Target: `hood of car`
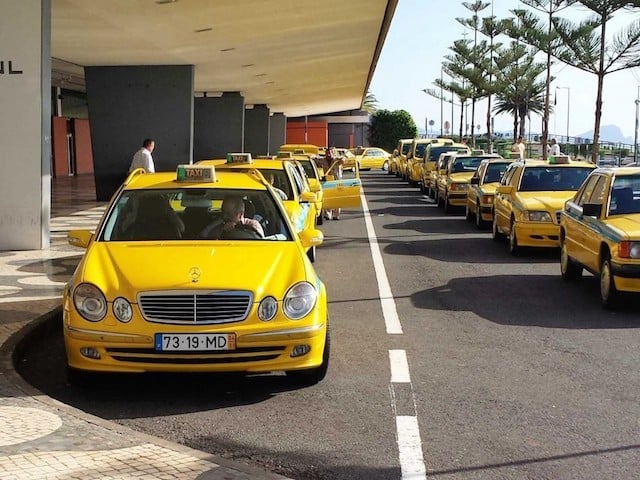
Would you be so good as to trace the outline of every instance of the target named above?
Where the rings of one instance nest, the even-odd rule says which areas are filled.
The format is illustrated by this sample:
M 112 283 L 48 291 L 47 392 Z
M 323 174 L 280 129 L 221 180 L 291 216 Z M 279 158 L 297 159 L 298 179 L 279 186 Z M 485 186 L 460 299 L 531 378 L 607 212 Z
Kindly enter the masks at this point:
M 526 210 L 534 210 L 554 212 L 563 208 L 566 201 L 574 196 L 576 192 L 570 191 L 556 191 L 552 192 L 519 192 L 519 197 Z
M 305 280 L 315 285 L 317 280 L 313 270 L 306 271 L 306 257 L 297 243 L 289 241 L 237 241 L 233 242 L 172 242 L 168 243 L 152 242 L 138 242 L 131 244 L 116 242 L 95 242 L 88 248 L 73 283 L 88 282 L 99 287 L 110 302 L 120 295 L 134 302 L 138 293 L 144 291 L 198 289 L 248 290 L 253 292 L 257 301 L 269 294 L 280 300 L 294 283 Z
M 450 174 L 450 178 L 452 182 L 461 183 L 467 183 L 471 181 L 469 180 L 473 177 L 474 173 L 473 171 L 468 171 L 470 172 L 464 172 L 452 173 Z
M 640 213 L 638 214 L 628 214 L 616 216 L 610 216 L 607 220 L 607 225 L 618 233 L 623 239 L 636 240 L 640 240 Z
M 481 190 L 483 194 L 494 195 L 497 187 L 499 184 L 499 182 L 491 182 L 489 183 L 485 183 L 481 185 Z

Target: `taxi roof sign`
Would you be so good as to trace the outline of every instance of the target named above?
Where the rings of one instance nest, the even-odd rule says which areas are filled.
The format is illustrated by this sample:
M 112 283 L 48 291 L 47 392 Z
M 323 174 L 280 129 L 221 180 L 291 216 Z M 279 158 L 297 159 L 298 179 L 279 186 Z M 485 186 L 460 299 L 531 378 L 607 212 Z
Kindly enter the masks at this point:
M 228 153 L 226 157 L 226 164 L 252 164 L 252 158 L 250 153 Z
M 203 166 L 183 164 L 184 165 L 178 165 L 176 171 L 176 182 L 199 182 L 208 183 L 216 181 L 215 169 L 214 166 Z
M 277 158 L 284 159 L 289 159 L 293 158 L 293 152 L 289 151 L 278 151 L 277 154 Z
M 570 157 L 567 155 L 558 155 L 554 156 L 550 156 L 548 160 L 549 165 L 550 164 L 566 164 L 570 163 Z

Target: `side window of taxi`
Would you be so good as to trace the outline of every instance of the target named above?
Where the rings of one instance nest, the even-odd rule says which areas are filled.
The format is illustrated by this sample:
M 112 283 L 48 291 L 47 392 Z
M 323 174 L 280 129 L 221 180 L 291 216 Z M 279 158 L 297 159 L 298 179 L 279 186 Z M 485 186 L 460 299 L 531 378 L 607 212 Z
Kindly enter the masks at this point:
M 299 198 L 301 194 L 304 190 L 305 190 L 302 178 L 301 178 L 299 173 L 296 168 L 292 167 L 293 166 L 288 166 L 289 172 L 291 175 L 294 181 L 294 187 L 297 193 L 296 193 Z
M 602 204 L 604 200 L 604 196 L 606 183 L 606 177 L 599 175 L 592 175 L 588 180 L 582 190 L 578 194 L 576 198 L 576 203 L 578 206 L 582 206 L 586 203 L 595 204 Z
M 517 169 L 517 167 L 513 165 L 510 165 L 505 173 L 502 178 L 500 182 L 501 185 L 507 185 L 511 184 L 511 181 L 514 176 Z

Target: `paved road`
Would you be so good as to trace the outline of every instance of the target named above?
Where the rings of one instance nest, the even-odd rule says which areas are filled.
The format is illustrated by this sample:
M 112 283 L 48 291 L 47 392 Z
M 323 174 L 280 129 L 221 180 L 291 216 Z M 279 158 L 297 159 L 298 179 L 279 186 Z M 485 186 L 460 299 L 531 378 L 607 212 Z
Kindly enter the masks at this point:
M 574 286 L 560 281 L 557 252 L 529 251 L 518 257 L 509 256 L 506 244 L 493 242 L 488 232 L 479 232 L 459 215 L 445 215 L 413 188 L 381 172 L 364 173 L 369 217 L 360 212 L 345 212 L 339 221 L 324 222 L 326 242 L 319 251 L 316 267 L 328 287 L 333 334 L 331 367 L 327 378 L 317 386 L 296 390 L 281 376 L 240 377 L 203 375 L 189 376 L 110 377 L 87 390 L 64 385 L 62 342 L 58 333 L 27 352 L 20 366 L 25 377 L 48 394 L 89 412 L 145 432 L 229 458 L 241 458 L 290 477 L 302 479 L 377 479 L 416 478 L 487 479 L 558 478 L 567 479 L 636 478 L 640 457 L 640 351 L 640 307 L 636 297 L 623 312 L 613 313 L 600 309 L 596 279 L 587 277 Z

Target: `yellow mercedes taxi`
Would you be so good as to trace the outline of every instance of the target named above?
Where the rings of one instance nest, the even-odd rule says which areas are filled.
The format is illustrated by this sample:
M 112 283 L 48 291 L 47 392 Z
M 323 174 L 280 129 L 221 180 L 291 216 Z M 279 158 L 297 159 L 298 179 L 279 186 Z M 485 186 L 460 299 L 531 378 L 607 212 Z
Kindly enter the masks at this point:
M 390 160 L 388 173 L 397 176 L 401 176 L 401 165 L 404 163 L 406 166 L 407 155 L 410 150 L 413 139 L 400 139 L 395 150 L 394 151 Z
M 223 164 L 219 159 L 213 160 L 200 160 L 196 165 L 215 165 L 217 171 L 230 170 L 247 171 L 252 168 L 258 170 L 272 186 L 278 194 L 292 222 L 297 233 L 317 231 L 315 227 L 317 217 L 321 214 L 316 209 L 317 196 L 309 190 L 309 186 L 302 177 L 295 159 L 279 159 L 275 157 L 253 159 L 250 154 L 237 154 L 228 154 Z M 316 245 L 311 245 L 307 252 L 311 261 L 315 263 L 316 253 Z
M 493 202 L 496 188 L 511 161 L 498 156 L 494 158 L 487 158 L 482 160 L 476 171 L 470 179 L 466 198 L 465 215 L 467 220 L 475 220 L 476 228 L 481 229 L 490 224 L 491 224 L 493 216 Z
M 599 277 L 601 302 L 605 308 L 613 308 L 618 305 L 622 292 L 640 292 L 640 167 L 621 167 L 619 168 L 600 168 L 593 171 L 573 198 L 567 201 L 560 217 L 561 273 L 563 280 L 570 281 L 580 278 L 584 268 Z
M 314 202 L 317 215 L 316 220 L 317 225 L 323 225 L 323 215 L 321 214 L 323 207 L 323 192 L 321 183 L 322 176 L 315 160 L 320 157 L 315 154 L 294 154 L 289 151 L 277 151 L 277 158 L 282 159 L 295 159 L 297 164 L 302 168 L 301 175 L 308 184 L 308 189 L 315 194 L 316 198 Z
M 502 158 L 496 154 L 471 154 L 457 153 L 452 155 L 442 171 L 438 182 L 437 205 L 443 207 L 446 213 L 450 213 L 453 207 L 465 207 L 467 200 L 467 194 L 469 183 L 471 179 L 483 160 L 493 158 Z
M 508 236 L 510 253 L 515 256 L 521 247 L 535 247 L 558 248 L 560 244 L 560 214 L 566 201 L 575 195 L 584 180 L 596 166 L 585 161 L 571 161 L 568 156 L 551 156 L 547 162 L 540 160 L 522 160 L 510 164 L 495 192 L 492 226 L 492 238 L 497 241 L 504 235 Z
M 464 154 L 471 154 L 471 150 L 466 144 L 455 142 L 451 139 L 439 138 L 428 145 L 424 154 L 424 161 L 421 166 L 419 183 L 421 187 L 421 191 L 432 198 L 436 199 L 437 187 L 436 180 L 439 174 L 436 164 L 440 158 L 441 154 L 449 152 Z
M 95 232 L 77 230 L 67 233 L 70 245 L 84 248 L 85 252 L 63 293 L 63 330 L 70 381 L 83 380 L 87 374 L 99 372 L 240 372 L 251 373 L 281 371 L 303 383 L 316 383 L 324 377 L 328 367 L 330 346 L 326 290 L 304 251 L 321 242 L 322 234 L 318 231 L 297 233 L 275 191 L 258 171 L 221 171 L 207 165 L 182 165 L 174 172 L 146 174 L 141 168 L 133 171 L 112 198 Z
M 377 169 L 388 170 L 391 154 L 379 147 L 359 147 L 348 150 L 355 155 L 355 160 L 360 170 L 366 170 Z

